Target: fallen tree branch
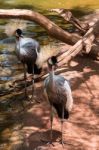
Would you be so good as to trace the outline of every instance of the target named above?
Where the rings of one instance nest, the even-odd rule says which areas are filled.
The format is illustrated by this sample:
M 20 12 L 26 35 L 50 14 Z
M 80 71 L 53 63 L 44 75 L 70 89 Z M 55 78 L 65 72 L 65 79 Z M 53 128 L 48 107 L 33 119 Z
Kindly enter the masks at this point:
M 49 35 L 57 39 L 69 44 L 73 44 L 77 42 L 80 39 L 82 38 L 78 35 L 76 34 L 71 34 L 65 31 L 59 27 L 54 23 L 48 19 L 48 18 L 37 12 L 36 12 L 29 10 L 21 9 L 23 10 L 19 9 L 10 9 L 4 10 L 6 9 L 0 9 L 0 18 L 18 18 L 27 20 L 34 21 L 40 25 L 47 31 Z
M 89 27 L 88 23 L 84 23 L 75 17 L 73 15 L 71 11 L 64 9 L 52 9 L 50 10 L 56 12 L 63 18 L 64 18 L 65 21 L 71 23 L 72 24 L 77 28 L 83 33 L 85 33 L 89 28 Z
M 59 55 L 57 59 L 58 61 L 58 66 L 61 66 L 65 64 L 72 58 L 76 56 L 79 52 L 83 50 L 83 48 L 84 44 L 88 43 L 90 41 L 91 46 L 93 41 L 94 41 L 95 37 L 92 33 L 93 29 L 94 28 L 90 28 L 88 31 L 81 40 L 78 41 L 74 46 L 70 47 L 70 49 L 69 50 L 64 52 L 64 53 Z M 90 50 L 92 49 L 87 49 L 87 54 Z M 89 48 L 87 46 L 89 45 L 86 45 L 86 48 Z

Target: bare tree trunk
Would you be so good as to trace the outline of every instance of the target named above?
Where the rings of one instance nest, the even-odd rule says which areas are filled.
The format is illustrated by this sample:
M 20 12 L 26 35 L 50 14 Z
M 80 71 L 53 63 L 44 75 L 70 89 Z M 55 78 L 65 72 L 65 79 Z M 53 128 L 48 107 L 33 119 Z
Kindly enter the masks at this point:
M 23 10 L 19 9 L 10 9 L 6 10 L 4 9 L 0 9 L 0 18 L 18 18 L 27 20 L 34 21 L 40 25 L 44 28 L 45 28 L 49 35 L 57 39 L 69 44 L 73 44 L 77 42 L 81 37 L 79 35 L 75 34 L 71 34 L 65 31 L 59 27 L 54 23 L 48 19 L 48 18 L 44 16 L 39 13 L 29 10 L 21 9 Z

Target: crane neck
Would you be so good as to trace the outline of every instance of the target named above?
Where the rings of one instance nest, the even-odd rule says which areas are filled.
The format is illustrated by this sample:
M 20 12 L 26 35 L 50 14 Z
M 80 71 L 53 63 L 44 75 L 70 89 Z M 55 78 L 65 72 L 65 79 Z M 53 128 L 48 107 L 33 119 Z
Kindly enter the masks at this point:
M 19 41 L 20 41 L 21 38 L 22 40 L 23 36 L 23 35 L 19 36 L 16 36 L 16 40 Z
M 54 83 L 55 85 L 54 80 L 55 77 L 53 76 L 55 76 L 54 69 L 53 65 L 49 73 L 49 76 L 50 82 L 52 86 L 53 89 L 54 87 Z
M 21 40 L 23 37 L 19 36 L 21 37 L 16 36 L 16 51 L 18 55 L 20 52 Z

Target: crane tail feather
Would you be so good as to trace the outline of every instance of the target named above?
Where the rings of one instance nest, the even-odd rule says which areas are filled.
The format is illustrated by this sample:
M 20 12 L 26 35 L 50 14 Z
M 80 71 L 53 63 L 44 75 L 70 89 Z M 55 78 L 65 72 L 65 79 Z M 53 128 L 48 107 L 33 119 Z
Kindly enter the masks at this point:
M 40 74 L 42 70 L 42 68 L 39 68 L 35 63 L 34 66 L 34 74 Z
M 31 63 L 27 63 L 27 72 L 30 74 L 34 73 L 33 72 L 33 65 Z
M 62 119 L 62 104 L 58 104 L 54 103 L 53 105 L 56 110 L 57 113 L 59 118 Z M 65 107 L 64 109 L 64 119 L 68 119 L 69 118 L 69 114 L 68 109 L 67 111 Z
M 34 63 L 34 67 L 32 63 L 27 63 L 27 71 L 30 75 L 31 74 L 34 72 L 34 74 L 40 74 L 42 70 L 42 68 L 37 68 L 39 67 L 35 64 Z M 33 69 L 34 69 L 34 70 L 33 71 Z

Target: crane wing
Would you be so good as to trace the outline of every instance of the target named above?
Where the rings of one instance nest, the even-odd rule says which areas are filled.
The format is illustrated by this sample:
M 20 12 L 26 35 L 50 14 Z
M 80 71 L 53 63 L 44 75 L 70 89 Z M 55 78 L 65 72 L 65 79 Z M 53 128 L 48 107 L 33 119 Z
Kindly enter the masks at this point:
M 70 85 L 68 81 L 66 80 L 65 80 L 63 88 L 64 89 L 64 93 L 65 93 L 67 97 L 66 108 L 68 111 L 71 111 L 73 104 L 73 99 Z

